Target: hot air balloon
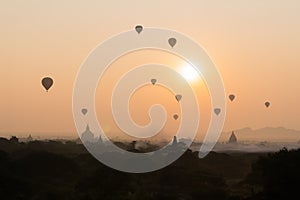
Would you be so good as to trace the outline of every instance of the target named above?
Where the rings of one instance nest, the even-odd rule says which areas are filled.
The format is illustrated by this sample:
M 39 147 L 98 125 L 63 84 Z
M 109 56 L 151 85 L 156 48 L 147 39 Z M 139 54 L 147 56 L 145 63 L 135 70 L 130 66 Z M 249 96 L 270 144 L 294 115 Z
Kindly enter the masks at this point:
M 178 95 L 180 94 L 176 95 L 175 97 L 178 102 L 182 99 L 182 95 Z
M 169 44 L 172 48 L 176 45 L 177 41 L 175 38 L 170 38 L 168 41 Z
M 154 84 L 158 81 L 155 79 L 151 79 L 151 80 L 152 85 L 156 85 Z
M 233 101 L 235 99 L 235 95 L 231 94 L 229 96 L 230 101 Z
M 42 79 L 42 84 L 43 86 L 46 90 L 48 93 L 48 90 L 52 87 L 53 83 L 54 82 L 52 78 L 48 77 L 46 77 Z
M 221 109 L 219 108 L 215 108 L 214 111 L 215 114 L 218 115 L 221 113 Z
M 81 111 L 83 115 L 86 115 L 88 111 L 86 108 L 83 108 Z
M 139 34 L 142 32 L 143 28 L 141 25 L 137 25 L 135 28 L 136 32 Z
M 266 109 L 267 108 L 270 106 L 270 102 L 265 102 Z
M 176 121 L 177 120 L 179 116 L 176 114 L 174 114 L 173 117 Z

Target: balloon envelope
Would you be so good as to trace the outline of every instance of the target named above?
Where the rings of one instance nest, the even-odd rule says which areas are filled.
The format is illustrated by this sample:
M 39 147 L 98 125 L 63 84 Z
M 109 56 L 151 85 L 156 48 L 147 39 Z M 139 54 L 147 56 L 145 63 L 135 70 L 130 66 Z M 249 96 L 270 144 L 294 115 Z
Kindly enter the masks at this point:
M 235 95 L 231 94 L 230 96 L 229 94 L 229 98 L 232 102 L 235 98 Z
M 168 41 L 169 44 L 172 48 L 176 45 L 177 41 L 175 38 L 170 38 Z
M 52 78 L 48 77 L 46 77 L 42 79 L 42 84 L 43 86 L 46 90 L 47 91 L 52 87 L 53 83 L 54 82 Z
M 157 81 L 156 79 L 155 79 L 151 79 L 151 82 L 154 86 Z
M 173 117 L 176 121 L 177 120 L 179 116 L 176 114 L 174 114 Z
M 142 32 L 143 28 L 141 25 L 137 25 L 135 28 L 136 32 L 139 34 Z
M 214 111 L 215 114 L 218 115 L 221 113 L 221 109 L 219 108 L 215 108 Z
M 176 95 L 175 97 L 178 102 L 182 99 L 182 95 Z
M 270 102 L 265 102 L 265 106 L 268 108 L 270 106 Z
M 83 108 L 81 111 L 83 115 L 86 115 L 88 111 L 86 108 Z

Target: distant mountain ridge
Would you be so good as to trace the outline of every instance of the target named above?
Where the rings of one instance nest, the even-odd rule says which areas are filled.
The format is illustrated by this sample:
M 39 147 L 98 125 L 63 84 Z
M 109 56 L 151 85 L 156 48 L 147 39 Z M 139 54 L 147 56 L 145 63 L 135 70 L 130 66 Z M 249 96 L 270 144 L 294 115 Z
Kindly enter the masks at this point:
M 300 141 L 300 131 L 298 130 L 289 129 L 282 127 L 268 127 L 257 129 L 253 129 L 248 127 L 240 129 L 234 130 L 233 130 L 235 134 L 237 137 L 238 141 L 258 141 L 265 142 L 263 141 L 270 142 L 296 142 Z M 230 131 L 228 132 L 224 132 L 222 133 L 219 141 L 228 141 L 229 138 L 232 132 Z

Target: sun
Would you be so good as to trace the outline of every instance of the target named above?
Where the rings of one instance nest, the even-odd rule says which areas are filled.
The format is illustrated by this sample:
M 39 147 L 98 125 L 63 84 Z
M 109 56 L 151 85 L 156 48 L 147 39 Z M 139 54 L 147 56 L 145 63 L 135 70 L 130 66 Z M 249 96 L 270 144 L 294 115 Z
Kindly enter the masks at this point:
M 196 70 L 193 66 L 189 65 L 185 65 L 179 68 L 179 72 L 181 75 L 182 76 L 189 82 L 195 82 L 200 80 L 201 78 Z

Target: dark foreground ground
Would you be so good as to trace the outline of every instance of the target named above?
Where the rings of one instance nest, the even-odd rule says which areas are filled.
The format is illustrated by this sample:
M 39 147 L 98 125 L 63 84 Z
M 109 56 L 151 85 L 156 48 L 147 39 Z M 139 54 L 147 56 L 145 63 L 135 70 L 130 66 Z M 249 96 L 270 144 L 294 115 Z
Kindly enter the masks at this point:
M 199 159 L 197 152 L 188 151 L 178 160 L 164 169 L 154 172 L 142 174 L 132 174 L 120 172 L 106 167 L 91 156 L 82 145 L 70 142 L 65 144 L 58 142 L 31 142 L 26 144 L 0 139 L 0 199 L 129 199 L 155 200 L 160 199 L 205 199 L 209 200 L 220 199 L 298 199 L 300 190 L 300 150 L 289 151 L 284 149 L 279 152 L 270 154 L 228 153 L 219 153 L 211 152 L 205 159 Z

